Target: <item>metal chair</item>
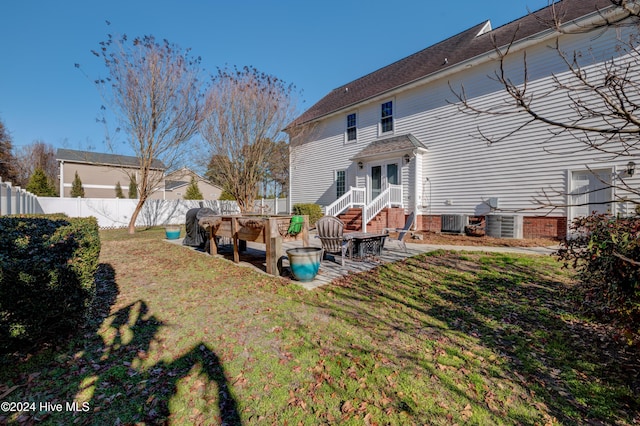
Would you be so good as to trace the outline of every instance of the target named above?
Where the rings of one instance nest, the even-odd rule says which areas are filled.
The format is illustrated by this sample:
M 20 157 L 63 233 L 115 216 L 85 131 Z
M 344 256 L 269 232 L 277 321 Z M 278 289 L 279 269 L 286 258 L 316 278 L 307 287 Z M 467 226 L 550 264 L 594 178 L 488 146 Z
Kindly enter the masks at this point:
M 387 233 L 392 232 L 397 232 L 398 234 L 397 238 L 391 239 L 387 237 L 388 242 L 389 241 L 398 243 L 399 246 L 403 248 L 404 252 L 407 252 L 406 244 L 404 240 L 409 232 L 409 231 L 413 224 L 414 220 L 414 213 L 412 212 L 407 218 L 405 224 L 402 228 L 384 228 L 383 231 Z
M 326 253 L 337 254 L 341 254 L 341 265 L 344 266 L 344 260 L 347 250 L 350 250 L 351 246 L 350 241 L 344 239 L 343 230 L 344 232 L 344 223 L 336 217 L 330 216 L 325 216 L 316 221 L 316 230 L 318 234 L 316 237 L 320 239 L 323 250 L 323 261 Z

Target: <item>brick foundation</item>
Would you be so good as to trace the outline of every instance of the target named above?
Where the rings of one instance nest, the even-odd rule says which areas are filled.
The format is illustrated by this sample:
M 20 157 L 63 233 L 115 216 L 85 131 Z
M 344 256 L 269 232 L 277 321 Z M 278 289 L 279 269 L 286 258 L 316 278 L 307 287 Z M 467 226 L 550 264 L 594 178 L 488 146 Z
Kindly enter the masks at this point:
M 562 239 L 566 237 L 567 223 L 567 217 L 524 217 L 523 219 L 523 238 L 527 239 L 536 238 L 547 238 Z
M 419 215 L 416 219 L 417 230 L 435 232 L 440 232 L 441 228 L 441 217 L 438 215 Z
M 566 217 L 527 216 L 526 216 L 523 219 L 523 238 L 527 239 L 540 238 L 562 239 L 566 237 L 567 221 Z M 419 215 L 416 220 L 417 229 L 423 231 L 440 232 L 441 228 L 441 219 L 439 215 Z
M 378 232 L 382 232 L 384 228 L 400 228 L 404 227 L 406 217 L 402 208 L 385 208 L 372 220 L 367 225 L 367 232 L 377 233 Z

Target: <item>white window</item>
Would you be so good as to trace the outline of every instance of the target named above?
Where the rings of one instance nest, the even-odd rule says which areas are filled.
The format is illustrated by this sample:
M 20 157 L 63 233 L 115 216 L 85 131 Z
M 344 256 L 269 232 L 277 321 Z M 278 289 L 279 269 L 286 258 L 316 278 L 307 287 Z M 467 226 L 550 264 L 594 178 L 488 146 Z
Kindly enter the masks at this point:
M 381 104 L 381 118 L 380 125 L 381 133 L 393 132 L 394 128 L 393 117 L 393 101 L 389 101 Z
M 352 113 L 352 114 L 347 115 L 346 138 L 347 142 L 354 141 L 356 141 L 357 137 L 357 117 L 356 113 Z
M 339 198 L 346 193 L 346 170 L 337 170 L 335 175 L 336 187 L 336 198 Z

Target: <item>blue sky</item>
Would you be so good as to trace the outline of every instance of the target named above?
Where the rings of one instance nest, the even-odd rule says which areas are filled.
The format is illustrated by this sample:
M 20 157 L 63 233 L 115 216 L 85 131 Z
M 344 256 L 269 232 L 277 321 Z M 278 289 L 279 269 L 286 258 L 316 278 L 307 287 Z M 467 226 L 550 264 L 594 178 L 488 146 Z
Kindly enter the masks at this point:
M 494 28 L 547 5 L 549 0 L 462 0 L 454 1 L 418 0 L 326 0 L 322 1 L 288 0 L 111 0 L 104 2 L 89 0 L 3 0 L 0 4 L 0 118 L 11 133 L 15 148 L 41 140 L 56 147 L 106 152 L 104 127 L 95 121 L 102 103 L 97 88 L 73 65 L 77 62 L 91 79 L 106 75 L 101 61 L 90 53 L 110 33 L 130 36 L 153 35 L 192 50 L 193 55 L 202 56 L 204 68 L 213 74 L 217 67 L 250 65 L 295 85 L 302 91 L 303 107 L 309 107 L 332 89 L 458 33 L 489 18 Z M 120 154 L 131 154 L 123 144 Z

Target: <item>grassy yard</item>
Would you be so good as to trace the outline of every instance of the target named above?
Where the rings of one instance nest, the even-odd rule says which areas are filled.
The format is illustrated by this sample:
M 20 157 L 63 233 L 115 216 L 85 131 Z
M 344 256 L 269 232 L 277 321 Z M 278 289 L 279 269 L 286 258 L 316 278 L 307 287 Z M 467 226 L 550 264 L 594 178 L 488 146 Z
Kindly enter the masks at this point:
M 412 424 L 448 425 L 453 424 L 637 424 L 640 420 L 639 351 L 616 339 L 611 329 L 576 314 L 571 301 L 571 280 L 553 258 L 495 254 L 434 252 L 361 274 L 351 274 L 333 285 L 310 292 L 284 280 L 274 278 L 162 241 L 162 230 L 139 231 L 133 239 L 117 231 L 104 232 L 99 275 L 99 301 L 92 326 L 72 342 L 20 360 L 2 359 L 0 378 L 0 401 L 31 401 L 37 404 L 77 402 L 78 412 L 34 410 L 17 413 L 0 412 L 0 423 L 101 424 L 351 424 L 355 425 Z

